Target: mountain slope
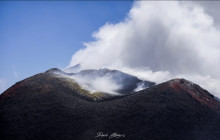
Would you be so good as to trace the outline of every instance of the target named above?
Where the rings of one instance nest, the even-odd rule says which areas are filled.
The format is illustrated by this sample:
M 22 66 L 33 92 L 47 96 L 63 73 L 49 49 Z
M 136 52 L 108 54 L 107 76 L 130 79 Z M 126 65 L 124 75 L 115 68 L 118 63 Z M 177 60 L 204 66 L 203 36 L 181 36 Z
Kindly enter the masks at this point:
M 15 85 L 0 95 L 0 139 L 77 139 L 81 140 L 98 139 L 110 139 L 107 137 L 96 137 L 98 132 L 108 133 L 109 135 L 115 132 L 119 134 L 125 134 L 125 138 L 121 137 L 118 139 L 128 139 L 132 140 L 137 139 L 190 139 L 205 140 L 210 139 L 217 140 L 220 136 L 220 115 L 219 113 L 220 105 L 211 94 L 197 85 L 183 79 L 175 79 L 126 96 L 110 100 L 94 101 L 83 97 L 63 79 L 52 76 L 48 73 L 39 74 L 15 84 Z

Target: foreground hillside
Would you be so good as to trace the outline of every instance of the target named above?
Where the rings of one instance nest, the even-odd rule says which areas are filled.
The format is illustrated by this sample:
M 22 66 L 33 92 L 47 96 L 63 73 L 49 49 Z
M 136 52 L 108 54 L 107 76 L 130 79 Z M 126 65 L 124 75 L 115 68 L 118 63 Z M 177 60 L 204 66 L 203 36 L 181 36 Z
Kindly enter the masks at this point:
M 104 139 L 109 139 L 109 137 L 96 137 L 98 132 L 102 132 L 109 135 L 113 133 L 122 134 L 118 139 L 128 139 L 132 140 L 147 139 L 187 139 L 208 140 L 206 139 L 217 140 L 220 136 L 220 105 L 211 94 L 197 85 L 183 79 L 175 79 L 132 94 L 118 97 L 113 97 L 107 94 L 99 93 L 92 95 L 89 94 L 68 79 L 64 79 L 53 75 L 47 72 L 36 75 L 17 83 L 6 91 L 0 97 L 0 139 L 17 139 L 21 140 L 28 139 L 68 139 L 75 140 Z M 116 137 L 111 138 L 116 140 Z

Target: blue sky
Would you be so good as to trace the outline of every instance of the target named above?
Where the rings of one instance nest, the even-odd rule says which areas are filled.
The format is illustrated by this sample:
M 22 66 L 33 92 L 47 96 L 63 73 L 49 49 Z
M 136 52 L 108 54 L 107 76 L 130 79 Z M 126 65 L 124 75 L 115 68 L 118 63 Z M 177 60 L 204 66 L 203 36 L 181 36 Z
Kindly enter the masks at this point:
M 87 42 L 92 40 L 91 34 L 96 31 L 107 22 L 116 23 L 124 19 L 132 6 L 133 2 L 131 1 L 104 1 L 100 2 L 96 1 L 86 1 L 82 2 L 78 1 L 33 1 L 0 1 L 0 67 L 1 65 L 0 74 L 0 92 L 4 89 L 12 85 L 16 82 L 33 75 L 47 70 L 54 67 L 63 68 L 70 64 L 72 55 L 78 50 L 83 47 L 82 43 Z

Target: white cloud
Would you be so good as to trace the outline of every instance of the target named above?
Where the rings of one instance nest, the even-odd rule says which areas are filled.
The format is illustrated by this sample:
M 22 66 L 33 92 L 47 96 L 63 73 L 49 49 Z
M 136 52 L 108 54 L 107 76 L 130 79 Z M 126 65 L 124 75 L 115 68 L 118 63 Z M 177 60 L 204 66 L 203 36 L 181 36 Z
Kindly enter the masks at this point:
M 81 63 L 82 69 L 93 68 L 103 68 L 105 67 L 118 69 L 131 74 L 134 74 L 143 79 L 155 81 L 159 83 L 178 76 L 182 76 L 196 82 L 215 94 L 220 97 L 220 87 L 218 86 L 220 82 L 220 74 L 219 76 L 220 66 L 219 64 L 220 60 L 220 31 L 215 26 L 213 22 L 213 17 L 207 14 L 202 6 L 187 2 L 169 1 L 171 2 L 157 1 L 141 1 L 135 3 L 133 7 L 130 11 L 126 19 L 116 24 L 107 23 L 92 35 L 97 41 L 85 43 L 85 48 L 80 50 L 73 55 L 70 65 L 71 66 Z
M 116 83 L 112 79 L 110 76 L 95 77 L 95 78 L 87 76 L 86 77 L 80 76 L 73 76 L 69 77 L 72 78 L 85 89 L 89 90 L 91 93 L 98 92 L 96 91 L 101 92 L 109 93 L 113 94 L 118 95 L 117 90 L 119 90 L 122 86 Z
M 19 77 L 19 75 L 17 71 L 16 72 L 16 68 L 14 64 L 13 65 L 12 67 L 14 76 L 18 79 Z

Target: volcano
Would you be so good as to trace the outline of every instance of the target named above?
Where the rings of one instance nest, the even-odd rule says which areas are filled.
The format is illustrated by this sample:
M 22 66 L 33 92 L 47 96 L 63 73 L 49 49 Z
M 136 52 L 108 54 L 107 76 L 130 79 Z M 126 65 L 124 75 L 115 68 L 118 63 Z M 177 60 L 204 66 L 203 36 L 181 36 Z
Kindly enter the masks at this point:
M 217 140 L 220 136 L 220 104 L 213 95 L 198 85 L 184 79 L 175 79 L 156 85 L 153 82 L 140 80 L 136 77 L 119 71 L 106 69 L 96 70 L 86 70 L 75 73 L 67 73 L 61 70 L 55 68 L 23 80 L 14 85 L 0 95 L 0 139 L 3 140 L 13 139 L 17 140 L 32 139 L 36 140 L 41 139 L 45 140 L 58 139 L 84 140 L 101 139 L 126 139 L 130 140 L 149 139 L 175 139 Z M 92 92 L 80 85 L 73 77 L 76 76 L 88 76 L 93 78 L 111 75 L 111 79 L 117 83 L 123 85 L 116 91 L 121 94 L 117 95 L 100 91 Z M 144 83 L 145 89 L 139 91 L 135 91 L 139 83 Z

